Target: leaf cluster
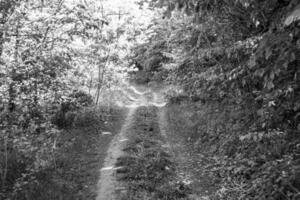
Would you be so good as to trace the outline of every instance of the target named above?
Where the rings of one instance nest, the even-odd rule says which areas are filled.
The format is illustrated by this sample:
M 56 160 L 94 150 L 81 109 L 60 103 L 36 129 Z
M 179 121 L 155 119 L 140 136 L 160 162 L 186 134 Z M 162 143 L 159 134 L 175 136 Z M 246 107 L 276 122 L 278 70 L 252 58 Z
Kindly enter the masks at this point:
M 171 32 L 173 37 L 169 37 L 167 48 L 161 48 L 161 52 L 167 52 L 171 59 L 162 67 L 169 67 L 169 76 L 166 81 L 183 87 L 185 95 L 205 106 L 210 106 L 211 110 L 201 106 L 195 109 L 206 116 L 200 115 L 197 111 L 198 121 L 193 127 L 194 137 L 199 139 L 199 145 L 207 147 L 212 155 L 216 153 L 225 157 L 220 159 L 216 169 L 226 185 L 220 192 L 219 198 L 226 199 L 292 199 L 298 197 L 299 189 L 299 162 L 298 149 L 300 124 L 299 113 L 299 55 L 300 30 L 297 16 L 292 23 L 285 23 L 288 18 L 296 15 L 299 2 L 294 0 L 278 1 L 258 1 L 252 0 L 234 1 L 192 0 L 180 1 L 153 1 L 154 6 L 165 8 L 165 18 L 161 21 L 167 21 L 171 24 L 156 34 Z M 182 25 L 177 26 L 180 21 Z

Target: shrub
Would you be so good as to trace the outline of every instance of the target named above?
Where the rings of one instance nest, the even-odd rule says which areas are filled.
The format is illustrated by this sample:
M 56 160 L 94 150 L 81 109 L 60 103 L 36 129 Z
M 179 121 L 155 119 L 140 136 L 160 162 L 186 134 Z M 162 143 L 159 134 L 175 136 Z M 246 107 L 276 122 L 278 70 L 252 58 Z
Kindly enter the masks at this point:
M 86 107 L 92 105 L 93 101 L 93 100 L 92 96 L 82 91 L 73 91 L 68 97 L 68 99 L 60 104 L 58 111 L 55 113 L 52 119 L 52 123 L 56 125 L 57 127 L 61 129 L 65 128 L 69 128 L 72 126 L 77 115 L 76 112 L 77 112 L 84 107 Z
M 100 113 L 98 109 L 96 109 L 93 107 L 87 107 L 89 108 L 85 108 L 77 112 L 75 117 L 74 120 L 74 125 L 77 127 L 87 127 L 92 126 L 92 127 L 102 121 L 103 121 L 102 117 L 102 113 Z
M 143 71 L 136 71 L 138 72 L 131 73 L 131 81 L 137 84 L 146 84 L 150 81 L 150 77 L 153 75 L 149 72 Z
M 299 144 L 300 140 L 297 134 L 278 130 L 280 129 L 256 131 L 250 126 L 246 126 L 246 120 L 249 119 L 249 113 L 243 108 L 222 105 L 210 102 L 204 104 L 198 103 L 196 104 L 191 102 L 183 105 L 169 105 L 169 120 L 173 129 L 181 133 L 183 138 L 186 138 L 186 143 L 191 143 L 195 150 L 211 157 L 215 158 L 213 163 L 209 163 L 206 167 L 211 170 L 215 177 L 222 180 L 219 185 L 220 189 L 216 194 L 210 195 L 217 199 L 274 199 L 278 200 L 283 199 L 295 199 L 299 198 L 299 178 L 300 174 L 299 161 Z
M 89 94 L 85 93 L 87 92 L 81 91 L 74 91 L 70 96 L 70 97 L 75 99 L 76 103 L 80 105 L 81 106 L 88 106 L 92 104 L 93 102 L 93 97 Z

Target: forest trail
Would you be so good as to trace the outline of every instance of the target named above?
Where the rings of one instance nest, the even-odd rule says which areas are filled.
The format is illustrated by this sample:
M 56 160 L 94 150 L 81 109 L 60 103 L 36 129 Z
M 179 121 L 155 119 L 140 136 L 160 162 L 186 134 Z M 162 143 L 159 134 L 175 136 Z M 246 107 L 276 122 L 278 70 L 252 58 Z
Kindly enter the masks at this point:
M 122 148 L 124 143 L 127 139 L 126 138 L 126 134 L 132 122 L 132 118 L 136 108 L 133 107 L 129 109 L 126 119 L 121 129 L 120 133 L 115 136 L 111 142 L 107 152 L 107 155 L 105 159 L 104 166 L 104 167 L 100 170 L 101 174 L 98 184 L 99 189 L 97 193 L 98 195 L 96 200 L 111 200 L 115 199 L 114 194 L 115 189 L 116 185 L 116 181 L 114 175 L 115 169 L 116 171 L 115 164 L 118 158 L 122 155 Z
M 133 126 L 136 110 L 141 107 L 155 106 L 159 108 L 164 107 L 166 103 L 161 93 L 150 90 L 152 89 L 142 88 L 143 92 L 133 86 L 129 86 L 123 93 L 123 98 L 118 100 L 117 104 L 128 109 L 127 115 L 124 123 L 119 134 L 115 135 L 109 146 L 105 160 L 103 166 L 100 170 L 100 178 L 98 184 L 97 196 L 96 200 L 117 200 L 117 191 L 121 191 L 122 189 L 121 185 L 117 183 L 116 176 L 116 171 L 121 167 L 116 167 L 116 163 L 118 158 L 119 158 L 124 154 L 123 150 L 125 146 L 128 141 L 128 134 L 130 133 Z M 163 128 L 165 125 L 162 125 Z M 163 121 L 166 122 L 166 120 Z

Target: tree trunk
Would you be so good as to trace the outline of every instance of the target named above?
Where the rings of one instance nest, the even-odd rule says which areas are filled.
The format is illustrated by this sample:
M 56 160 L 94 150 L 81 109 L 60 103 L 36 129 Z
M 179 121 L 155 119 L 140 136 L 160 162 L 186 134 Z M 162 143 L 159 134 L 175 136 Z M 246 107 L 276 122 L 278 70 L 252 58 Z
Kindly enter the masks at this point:
M 2 171 L 1 175 L 3 176 L 1 176 L 2 188 L 4 188 L 6 184 L 7 175 L 8 169 L 8 140 L 7 142 L 8 138 L 6 136 L 4 139 L 4 165 L 2 170 L 1 168 L 1 173 Z
M 9 85 L 9 97 L 8 108 L 10 112 L 12 112 L 14 111 L 16 106 L 15 104 L 16 92 L 15 88 L 16 74 L 16 69 L 18 66 L 18 54 L 20 42 L 19 33 L 20 23 L 19 18 L 18 20 L 15 31 L 15 35 L 16 39 L 14 53 L 14 63 L 12 67 L 11 74 L 11 80 L 12 80 L 10 84 Z
M 4 37 L 4 33 L 1 29 L 0 34 L 0 59 L 2 56 L 3 51 Z M 1 25 L 2 25 L 1 21 L 0 24 Z
M 93 75 L 91 73 L 91 77 L 89 85 L 89 94 L 91 94 L 91 91 L 93 83 Z
M 98 73 L 99 71 L 98 85 L 96 95 L 96 105 L 98 105 L 99 100 L 100 96 L 100 92 L 103 86 L 104 78 L 104 76 L 106 72 L 106 66 L 107 66 L 110 55 L 110 51 L 109 51 L 104 64 L 102 72 L 101 73 L 101 68 L 100 66 L 102 65 L 99 65 L 99 69 Z

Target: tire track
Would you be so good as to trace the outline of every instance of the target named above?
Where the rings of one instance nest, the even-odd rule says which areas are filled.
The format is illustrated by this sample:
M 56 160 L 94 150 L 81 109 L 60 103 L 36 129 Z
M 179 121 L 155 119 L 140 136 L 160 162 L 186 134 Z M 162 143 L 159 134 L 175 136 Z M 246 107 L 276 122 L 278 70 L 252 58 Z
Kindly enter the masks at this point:
M 108 149 L 103 168 L 100 171 L 100 178 L 97 187 L 98 187 L 96 200 L 117 200 L 118 196 L 118 190 L 122 190 L 121 185 L 117 182 L 116 177 L 116 170 L 119 169 L 115 167 L 118 159 L 124 154 L 123 150 L 126 144 L 127 144 L 129 132 L 133 125 L 135 120 L 136 112 L 139 108 L 144 107 L 154 106 L 160 108 L 165 106 L 166 104 L 160 94 L 153 92 L 149 89 L 145 89 L 144 92 L 141 92 L 135 88 L 136 87 L 131 86 L 129 92 L 125 90 L 125 96 L 131 100 L 128 102 L 122 102 L 118 102 L 121 106 L 126 108 L 129 110 L 127 116 L 119 134 L 115 135 Z
M 127 139 L 127 137 L 126 139 L 127 133 L 131 126 L 133 119 L 134 114 L 137 108 L 133 108 L 135 107 L 129 109 L 126 119 L 121 129 L 120 133 L 115 136 L 112 141 L 108 149 L 106 158 L 104 163 L 104 167 L 100 170 L 100 178 L 98 184 L 98 189 L 97 193 L 98 195 L 96 199 L 97 200 L 115 200 L 116 198 L 115 190 L 118 188 L 118 184 L 115 177 L 115 170 L 116 170 L 115 166 L 117 159 L 118 158 L 123 155 L 123 151 L 122 150 L 124 146 Z

